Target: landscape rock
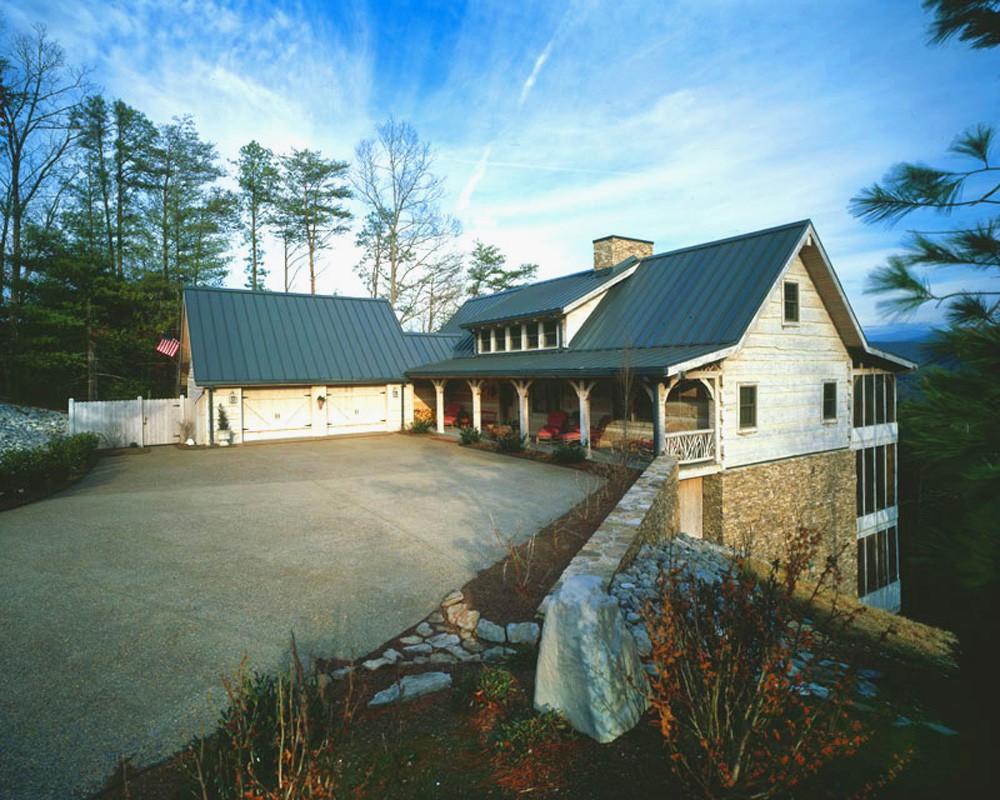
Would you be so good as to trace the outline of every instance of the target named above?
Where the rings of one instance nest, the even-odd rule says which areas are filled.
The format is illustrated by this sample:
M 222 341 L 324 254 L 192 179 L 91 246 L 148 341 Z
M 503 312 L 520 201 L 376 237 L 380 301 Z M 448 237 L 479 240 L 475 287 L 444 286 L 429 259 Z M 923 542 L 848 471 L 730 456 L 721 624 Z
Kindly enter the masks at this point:
M 428 622 L 422 622 L 416 627 L 415 632 L 422 637 L 427 637 L 433 635 L 435 631 Z
M 509 657 L 517 653 L 515 649 L 503 646 L 497 646 L 484 650 L 481 655 L 481 659 L 485 662 L 494 663 L 506 660 Z
M 462 592 L 456 589 L 451 591 L 441 602 L 441 607 L 446 609 L 450 606 L 461 602 L 464 600 L 464 596 Z
M 381 658 L 385 660 L 389 664 L 396 664 L 402 657 L 401 653 L 393 648 L 389 648 L 382 654 Z
M 552 597 L 546 614 L 536 672 L 535 708 L 541 711 L 557 711 L 577 730 L 604 744 L 611 741 L 638 724 L 648 704 L 646 693 L 647 682 L 634 640 L 625 625 L 616 601 L 602 590 L 600 577 L 591 575 L 577 575 L 566 581 Z
M 427 617 L 427 622 L 434 624 L 438 624 L 443 622 L 444 618 L 440 612 L 434 612 Z
M 353 666 L 346 666 L 333 670 L 330 674 L 331 678 L 339 681 L 349 676 L 353 670 Z
M 508 641 L 514 644 L 536 645 L 540 636 L 540 627 L 537 623 L 531 622 L 522 622 L 520 623 L 509 623 L 506 628 L 506 633 Z
M 414 645 L 423 643 L 423 637 L 414 635 L 402 637 L 399 640 L 400 643 L 405 646 L 410 645 Z
M 403 648 L 403 652 L 407 657 L 412 658 L 418 656 L 424 656 L 428 655 L 433 651 L 433 647 L 430 644 L 424 643 L 406 646 Z
M 449 674 L 441 672 L 427 672 L 422 674 L 404 676 L 399 682 L 376 694 L 369 704 L 374 706 L 383 705 L 395 702 L 406 702 L 422 696 L 449 688 L 453 681 Z
M 474 631 L 478 624 L 481 615 L 479 611 L 462 606 L 463 610 L 457 615 L 452 623 L 464 632 Z
M 460 637 L 454 634 L 446 633 L 442 633 L 429 638 L 425 643 L 436 649 L 440 649 L 452 645 L 459 645 L 461 641 Z
M 44 446 L 54 437 L 68 435 L 68 417 L 66 413 L 4 403 L 0 403 L 0 454 L 9 450 L 28 449 Z
M 374 659 L 368 660 L 362 663 L 362 667 L 370 671 L 374 671 L 380 669 L 381 667 L 389 665 L 390 662 L 383 658 Z
M 454 664 L 457 660 L 451 653 L 438 651 L 431 654 L 428 658 L 429 663 L 446 664 Z
M 506 642 L 506 633 L 503 627 L 492 622 L 485 618 L 481 618 L 478 623 L 476 629 L 476 634 L 478 638 L 495 643 L 502 643 Z
M 631 633 L 635 642 L 640 657 L 645 658 L 651 655 L 652 651 L 652 642 L 645 628 L 639 626 L 631 628 Z

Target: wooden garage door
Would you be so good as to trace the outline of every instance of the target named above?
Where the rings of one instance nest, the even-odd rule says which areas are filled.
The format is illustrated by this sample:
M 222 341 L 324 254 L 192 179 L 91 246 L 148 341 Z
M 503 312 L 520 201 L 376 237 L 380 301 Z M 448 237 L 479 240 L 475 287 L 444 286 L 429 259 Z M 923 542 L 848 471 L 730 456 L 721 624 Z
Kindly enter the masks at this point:
M 243 394 L 243 413 L 245 438 L 249 440 L 262 438 L 309 435 L 311 422 L 310 392 L 306 387 L 282 389 L 246 389 Z
M 349 386 L 327 387 L 328 428 L 331 433 L 335 433 L 339 429 L 355 429 L 359 428 L 384 429 L 386 421 L 387 404 L 386 386 Z

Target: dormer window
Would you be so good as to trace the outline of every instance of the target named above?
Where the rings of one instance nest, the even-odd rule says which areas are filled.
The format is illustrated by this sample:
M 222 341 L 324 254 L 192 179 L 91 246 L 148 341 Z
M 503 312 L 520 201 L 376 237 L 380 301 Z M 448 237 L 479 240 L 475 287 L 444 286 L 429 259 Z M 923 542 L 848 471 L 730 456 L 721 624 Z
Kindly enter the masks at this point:
M 543 347 L 550 348 L 554 348 L 558 346 L 558 321 L 554 320 L 550 320 L 543 323 Z
M 491 352 L 491 329 L 482 329 L 479 334 L 479 353 L 487 353 Z
M 506 352 L 508 348 L 507 349 L 506 327 L 500 327 L 495 329 L 495 345 L 494 352 Z
M 510 350 L 514 351 L 518 351 L 522 349 L 522 327 L 519 323 L 509 328 L 510 344 Z
M 798 324 L 800 317 L 799 286 L 798 282 L 787 281 L 784 284 L 783 320 L 785 323 Z
M 539 348 L 539 327 L 537 323 L 533 322 L 527 324 L 527 336 L 525 345 L 525 349 L 533 350 Z

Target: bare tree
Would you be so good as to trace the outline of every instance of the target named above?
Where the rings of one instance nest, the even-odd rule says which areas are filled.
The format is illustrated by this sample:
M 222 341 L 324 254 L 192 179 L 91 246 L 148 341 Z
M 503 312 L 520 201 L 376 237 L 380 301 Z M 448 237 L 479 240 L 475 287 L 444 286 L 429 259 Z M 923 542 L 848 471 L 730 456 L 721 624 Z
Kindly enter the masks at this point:
M 439 211 L 444 192 L 442 179 L 432 173 L 433 159 L 429 144 L 422 143 L 411 124 L 390 119 L 376 127 L 376 137 L 363 140 L 356 149 L 352 180 L 356 195 L 366 206 L 366 224 L 356 240 L 364 255 L 355 270 L 367 285 L 372 296 L 387 298 L 403 323 L 417 318 L 425 309 L 422 298 L 426 299 L 428 280 L 440 281 L 433 277 L 436 271 L 446 271 L 454 263 L 450 251 L 460 231 L 459 222 Z
M 79 131 L 72 123 L 72 116 L 86 93 L 86 72 L 67 66 L 63 49 L 48 38 L 44 25 L 35 25 L 32 33 L 14 37 L 9 58 L 0 58 L 0 186 L 3 220 L 0 236 L 0 305 L 7 291 L 12 306 L 20 305 L 23 279 L 22 236 L 24 223 L 33 203 L 54 177 L 57 168 Z

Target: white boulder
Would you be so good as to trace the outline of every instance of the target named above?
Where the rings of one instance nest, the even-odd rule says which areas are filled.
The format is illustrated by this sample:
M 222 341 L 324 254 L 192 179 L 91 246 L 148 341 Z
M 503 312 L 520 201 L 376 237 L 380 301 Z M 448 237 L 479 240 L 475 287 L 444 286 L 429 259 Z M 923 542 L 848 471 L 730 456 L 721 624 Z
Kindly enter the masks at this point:
M 647 707 L 647 682 L 633 637 L 622 619 L 617 602 L 602 590 L 600 577 L 590 575 L 578 575 L 569 579 L 552 597 L 546 613 L 537 665 L 534 705 L 537 710 L 558 712 L 577 730 L 604 744 L 612 741 L 638 723 Z

